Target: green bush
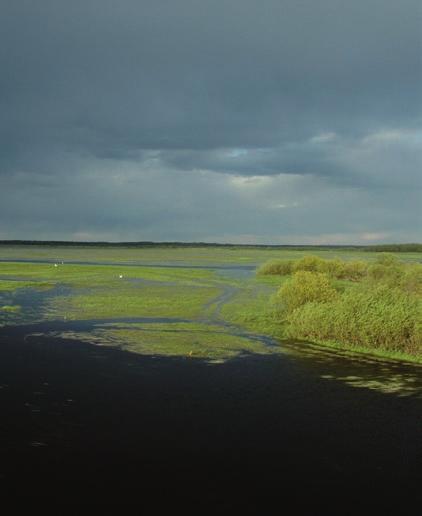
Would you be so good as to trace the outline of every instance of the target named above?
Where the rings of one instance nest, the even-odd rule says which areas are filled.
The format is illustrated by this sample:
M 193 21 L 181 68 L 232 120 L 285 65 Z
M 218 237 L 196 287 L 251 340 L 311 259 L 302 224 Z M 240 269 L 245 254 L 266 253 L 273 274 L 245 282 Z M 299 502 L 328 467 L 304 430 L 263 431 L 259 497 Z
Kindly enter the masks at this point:
M 276 297 L 276 303 L 287 324 L 287 336 L 296 338 L 320 341 L 334 341 L 348 345 L 414 354 L 422 354 L 422 265 L 402 263 L 393 255 L 383 252 L 371 265 L 363 261 L 325 260 L 316 256 L 308 255 L 294 262 L 289 261 L 289 266 L 283 269 L 283 274 L 294 274 L 279 290 Z M 333 287 L 332 279 L 349 281 L 337 283 L 337 290 Z M 352 286 L 350 281 L 359 282 Z
M 288 313 L 307 303 L 314 302 L 325 302 L 334 300 L 338 294 L 332 284 L 328 275 L 323 273 L 304 271 L 299 271 L 294 273 L 291 279 L 284 284 L 279 290 L 277 296 L 281 302 L 284 311 Z
M 400 263 L 397 257 L 390 253 L 381 253 L 376 259 L 375 263 L 378 264 L 386 266 L 392 266 L 397 265 Z
M 292 268 L 292 272 L 302 271 L 317 272 L 319 271 L 324 261 L 323 259 L 317 256 L 311 255 L 306 255 L 293 263 Z
M 328 274 L 332 278 L 340 279 L 344 277 L 345 273 L 345 262 L 339 259 L 334 259 L 330 260 L 322 260 L 318 265 L 318 271 L 324 273 Z
M 287 275 L 291 274 L 293 261 L 291 260 L 272 260 L 265 263 L 258 268 L 257 273 L 261 275 Z
M 345 261 L 338 259 L 332 259 L 328 260 L 312 255 L 306 255 L 300 259 L 295 261 L 291 260 L 272 260 L 265 263 L 257 269 L 257 273 L 261 275 L 289 275 L 297 271 L 319 272 L 327 274 L 331 277 L 337 279 L 348 279 L 352 281 L 357 281 L 365 277 L 367 273 L 367 264 L 362 261 Z
M 405 269 L 403 274 L 400 279 L 399 285 L 402 290 L 412 293 L 419 296 L 422 296 L 422 264 L 412 264 Z
M 355 260 L 356 261 L 344 262 L 343 279 L 347 279 L 353 281 L 358 281 L 364 278 L 367 274 L 368 267 L 367 263 L 363 261 Z
M 401 281 L 404 274 L 405 270 L 404 266 L 396 265 L 386 265 L 379 263 L 374 263 L 368 267 L 368 277 L 373 281 L 377 283 L 381 282 L 386 283 L 393 285 L 397 285 Z
M 287 331 L 288 336 L 297 338 L 324 341 L 335 341 L 349 345 L 371 347 L 391 351 L 400 351 L 415 354 L 422 353 L 422 316 L 421 301 L 414 295 L 404 292 L 398 287 L 392 288 L 388 285 L 382 284 L 375 287 L 368 284 L 364 284 L 349 289 L 330 302 L 323 303 L 315 302 L 300 305 L 288 314 L 286 319 L 289 325 Z

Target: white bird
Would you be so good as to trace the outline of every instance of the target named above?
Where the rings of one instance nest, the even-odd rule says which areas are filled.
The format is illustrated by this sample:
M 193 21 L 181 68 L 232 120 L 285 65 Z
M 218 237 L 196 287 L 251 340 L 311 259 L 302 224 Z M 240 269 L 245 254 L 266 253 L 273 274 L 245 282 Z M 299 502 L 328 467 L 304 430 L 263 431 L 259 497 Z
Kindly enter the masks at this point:
M 119 277 L 121 280 L 123 277 L 123 275 L 120 274 Z
M 55 262 L 54 267 L 58 267 L 58 264 L 56 263 Z

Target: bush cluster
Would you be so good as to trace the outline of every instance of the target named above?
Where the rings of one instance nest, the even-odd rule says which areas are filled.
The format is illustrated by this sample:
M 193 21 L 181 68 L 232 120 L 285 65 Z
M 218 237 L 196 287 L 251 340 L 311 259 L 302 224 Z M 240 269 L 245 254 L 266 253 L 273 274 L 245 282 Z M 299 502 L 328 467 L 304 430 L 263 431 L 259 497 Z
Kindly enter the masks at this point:
M 339 295 L 333 286 L 330 279 L 327 274 L 323 273 L 307 271 L 298 271 L 293 275 L 292 279 L 284 284 L 280 289 L 277 295 L 281 304 L 283 311 L 289 313 L 309 302 L 313 302 L 322 303 L 334 300 Z
M 261 275 L 279 275 L 283 276 L 292 274 L 299 271 L 318 272 L 327 274 L 331 277 L 337 279 L 348 279 L 352 281 L 357 281 L 366 276 L 368 267 L 367 263 L 363 261 L 345 261 L 338 259 L 327 260 L 314 255 L 307 255 L 297 261 L 289 260 L 272 260 L 265 263 L 258 268 L 257 273 Z
M 282 276 L 291 274 L 292 270 L 293 260 L 270 260 L 262 265 L 258 268 L 257 273 L 261 275 L 278 275 Z
M 275 275 L 286 276 L 301 271 L 318 272 L 327 274 L 330 278 L 353 281 L 358 281 L 368 278 L 373 280 L 387 282 L 391 284 L 407 284 L 409 291 L 417 291 L 422 288 L 422 268 L 421 264 L 405 264 L 399 261 L 394 255 L 387 253 L 383 253 L 372 263 L 367 262 L 360 260 L 355 260 L 347 261 L 339 259 L 325 259 L 312 255 L 306 255 L 298 260 L 272 260 L 265 263 L 258 268 L 257 273 L 261 275 Z
M 422 264 L 404 264 L 389 256 L 381 256 L 371 265 L 362 269 L 359 262 L 340 262 L 334 273 L 330 267 L 338 260 L 322 260 L 317 257 L 306 257 L 292 264 L 292 275 L 278 291 L 277 299 L 282 309 L 282 315 L 287 325 L 286 333 L 288 337 L 319 341 L 334 341 L 352 346 L 361 346 L 389 351 L 397 351 L 422 356 Z M 341 277 L 354 277 L 362 280 L 340 292 L 336 290 L 334 278 L 338 278 L 338 272 L 345 263 L 352 265 L 347 273 L 343 272 Z M 324 262 L 325 271 L 320 262 Z
M 348 290 L 331 302 L 323 303 L 311 301 L 288 313 L 286 320 L 288 324 L 287 331 L 288 336 L 304 339 L 323 341 L 335 341 L 353 346 L 361 346 L 392 351 L 399 351 L 411 354 L 422 354 L 422 316 L 421 303 L 416 297 L 397 288 L 391 288 L 387 285 L 379 285 L 374 288 L 366 288 L 359 285 Z

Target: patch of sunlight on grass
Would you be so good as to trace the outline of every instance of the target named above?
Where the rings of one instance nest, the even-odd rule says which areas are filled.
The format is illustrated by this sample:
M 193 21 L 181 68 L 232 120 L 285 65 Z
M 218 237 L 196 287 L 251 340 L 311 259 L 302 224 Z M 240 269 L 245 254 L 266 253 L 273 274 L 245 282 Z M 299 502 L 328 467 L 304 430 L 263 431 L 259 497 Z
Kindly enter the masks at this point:
M 58 312 L 64 313 L 68 319 L 86 319 L 132 317 L 172 317 L 195 318 L 200 316 L 204 305 L 218 295 L 219 289 L 215 287 L 196 287 L 180 286 L 176 288 L 167 286 L 145 286 L 141 289 L 130 285 L 113 289 L 94 289 L 86 294 L 78 294 L 68 297 L 58 297 L 50 301 Z

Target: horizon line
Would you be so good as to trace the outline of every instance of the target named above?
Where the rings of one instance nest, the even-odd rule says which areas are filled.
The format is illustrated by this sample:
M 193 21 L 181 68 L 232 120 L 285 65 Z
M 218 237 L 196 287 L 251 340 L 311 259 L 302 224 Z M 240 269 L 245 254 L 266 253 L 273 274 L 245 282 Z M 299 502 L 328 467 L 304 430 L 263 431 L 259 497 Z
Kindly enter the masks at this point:
M 350 247 L 357 248 L 396 246 L 399 247 L 412 246 L 422 246 L 422 243 L 413 242 L 403 243 L 399 243 L 393 242 L 389 243 L 369 244 L 332 244 L 328 243 L 324 244 L 299 244 L 295 243 L 287 244 L 274 244 L 244 243 L 189 241 L 142 241 L 104 241 L 100 240 L 96 241 L 50 240 L 10 239 L 0 240 L 0 245 L 16 244 L 17 245 L 65 245 L 74 246 L 92 245 L 115 246 L 186 246 L 196 246 L 201 247 L 205 246 L 248 247 L 272 247 L 276 248 L 289 247 L 287 248 L 296 247 L 302 248 L 307 247 L 327 247 L 346 248 Z

